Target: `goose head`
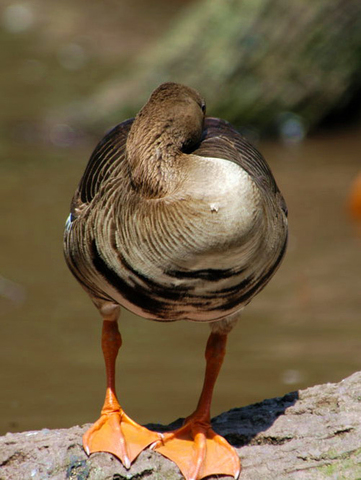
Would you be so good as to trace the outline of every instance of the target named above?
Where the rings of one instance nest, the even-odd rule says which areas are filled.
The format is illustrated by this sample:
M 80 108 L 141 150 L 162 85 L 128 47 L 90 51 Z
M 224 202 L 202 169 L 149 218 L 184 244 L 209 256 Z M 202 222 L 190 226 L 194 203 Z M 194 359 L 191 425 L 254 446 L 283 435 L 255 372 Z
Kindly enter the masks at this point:
M 148 101 L 135 118 L 128 136 L 126 146 L 126 152 L 133 188 L 143 195 L 151 198 L 162 197 L 171 191 L 176 184 L 179 177 L 185 155 L 191 152 L 200 142 L 202 137 L 205 114 L 205 103 L 201 96 L 193 89 L 176 83 L 167 82 L 161 85 L 153 92 Z

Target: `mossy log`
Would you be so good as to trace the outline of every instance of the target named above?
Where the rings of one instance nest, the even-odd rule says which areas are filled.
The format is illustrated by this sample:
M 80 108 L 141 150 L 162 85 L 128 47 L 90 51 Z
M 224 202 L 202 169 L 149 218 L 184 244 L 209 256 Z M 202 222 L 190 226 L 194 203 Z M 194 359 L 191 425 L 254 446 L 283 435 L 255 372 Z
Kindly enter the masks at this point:
M 201 0 L 185 6 L 180 15 L 173 23 L 170 30 L 154 45 L 137 57 L 129 70 L 102 86 L 97 94 L 92 97 L 83 112 L 87 119 L 106 125 L 118 122 L 136 112 L 156 86 L 165 81 L 175 81 L 195 87 L 207 100 L 208 110 L 212 116 L 221 116 L 239 127 L 251 126 L 263 131 L 274 131 L 290 119 L 296 118 L 304 132 L 311 130 L 331 114 L 346 109 L 359 108 L 361 87 L 361 0 L 299 0 L 292 2 L 280 0 Z
M 234 409 L 215 418 L 212 423 L 215 430 L 227 438 L 239 454 L 243 468 L 239 480 L 302 480 L 361 479 L 361 371 L 336 384 L 327 384 L 288 394 L 281 398 L 274 398 L 247 407 Z M 0 438 L 0 480 L 18 479 L 51 480 L 119 480 L 123 479 L 172 480 L 181 480 L 182 476 L 174 464 L 154 451 L 145 450 L 127 471 L 115 457 L 106 453 L 98 453 L 87 457 L 81 446 L 81 437 L 88 425 L 68 429 L 35 431 L 22 433 L 10 433 Z M 159 430 L 167 430 L 175 425 L 166 427 L 152 426 Z

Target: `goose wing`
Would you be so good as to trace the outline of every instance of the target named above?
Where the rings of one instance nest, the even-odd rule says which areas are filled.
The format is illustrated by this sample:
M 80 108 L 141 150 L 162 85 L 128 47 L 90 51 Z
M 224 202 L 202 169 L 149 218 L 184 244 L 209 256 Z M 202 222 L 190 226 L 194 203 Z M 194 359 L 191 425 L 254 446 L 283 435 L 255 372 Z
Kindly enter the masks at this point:
M 243 168 L 263 191 L 267 191 L 280 199 L 281 207 L 287 214 L 287 208 L 282 196 L 278 188 L 272 173 L 266 161 L 256 148 L 228 122 L 219 118 L 207 117 L 205 121 L 203 138 L 201 144 L 193 154 L 205 157 L 214 157 L 228 160 L 237 164 Z
M 91 156 L 73 199 L 73 207 L 83 204 L 90 203 L 100 189 L 101 186 L 107 179 L 116 174 L 117 170 L 124 164 L 126 140 L 130 129 L 134 119 L 129 119 L 114 127 L 98 144 Z

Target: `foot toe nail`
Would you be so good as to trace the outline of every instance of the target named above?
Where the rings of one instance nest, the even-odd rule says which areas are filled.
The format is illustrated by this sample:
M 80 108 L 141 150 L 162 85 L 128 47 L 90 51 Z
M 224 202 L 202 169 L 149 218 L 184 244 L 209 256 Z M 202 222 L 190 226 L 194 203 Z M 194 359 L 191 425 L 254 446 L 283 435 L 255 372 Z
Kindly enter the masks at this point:
M 124 459 L 124 465 L 126 469 L 129 469 L 131 465 L 131 463 L 128 457 L 125 454 Z

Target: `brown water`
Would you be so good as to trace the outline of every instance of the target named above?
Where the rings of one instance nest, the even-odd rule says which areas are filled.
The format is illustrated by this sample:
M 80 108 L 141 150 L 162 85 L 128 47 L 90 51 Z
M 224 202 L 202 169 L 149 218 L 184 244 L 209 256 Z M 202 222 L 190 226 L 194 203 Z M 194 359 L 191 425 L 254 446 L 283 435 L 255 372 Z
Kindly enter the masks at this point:
M 230 335 L 228 351 L 215 394 L 213 414 L 317 383 L 337 381 L 361 368 L 361 249 L 361 240 L 356 227 L 349 219 L 345 206 L 351 183 L 360 169 L 361 131 L 353 131 L 309 139 L 299 145 L 264 144 L 259 146 L 271 165 L 289 206 L 290 240 L 287 256 L 279 272 L 263 292 L 245 309 L 242 320 Z M 33 146 L 29 148 L 11 146 L 1 166 L 1 268 L 2 280 L 0 355 L 0 432 L 67 426 L 96 420 L 103 400 L 105 378 L 100 343 L 101 321 L 95 308 L 68 271 L 62 256 L 62 232 L 70 199 L 93 145 L 86 143 L 77 147 L 63 148 Z M 124 409 L 140 422 L 167 422 L 189 413 L 195 406 L 203 375 L 203 353 L 208 331 L 208 326 L 184 322 L 161 324 L 140 319 L 124 311 L 120 324 L 124 342 L 118 361 L 118 388 Z
M 67 269 L 62 256 L 62 233 L 71 197 L 96 141 L 74 138 L 70 127 L 59 122 L 58 117 L 66 106 L 87 96 L 94 87 L 121 69 L 121 65 L 164 25 L 162 18 L 170 18 L 178 8 L 175 2 L 154 2 L 122 2 L 124 8 L 114 11 L 114 1 L 88 2 L 85 10 L 83 0 L 57 2 L 34 0 L 22 5 L 20 10 L 9 10 L 10 1 L 1 6 L 0 42 L 6 47 L 0 49 L 2 104 L 0 110 L 0 317 L 0 433 L 47 427 L 64 427 L 93 421 L 98 417 L 104 394 L 105 377 L 100 344 L 101 321 L 95 308 Z M 345 206 L 351 183 L 360 170 L 361 130 L 307 139 L 298 145 L 264 144 L 259 146 L 271 165 L 290 210 L 290 242 L 285 261 L 267 288 L 245 309 L 242 320 L 230 336 L 227 357 L 216 388 L 213 413 L 322 382 L 336 381 L 361 368 L 361 238 L 348 216 Z M 124 312 L 120 324 L 124 342 L 118 361 L 118 388 L 123 406 L 138 422 L 168 422 L 190 413 L 195 406 L 202 381 L 204 365 L 203 354 L 209 327 L 185 322 L 161 324 L 144 320 Z

